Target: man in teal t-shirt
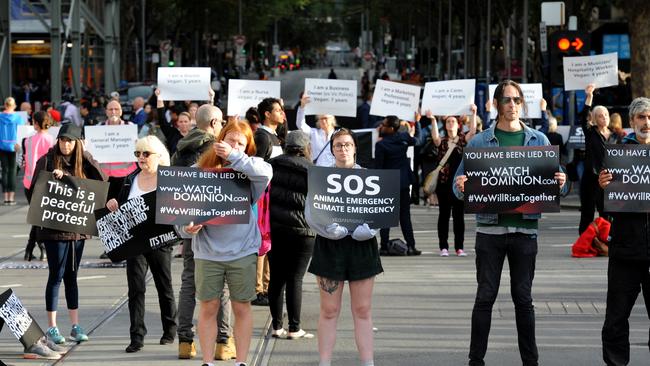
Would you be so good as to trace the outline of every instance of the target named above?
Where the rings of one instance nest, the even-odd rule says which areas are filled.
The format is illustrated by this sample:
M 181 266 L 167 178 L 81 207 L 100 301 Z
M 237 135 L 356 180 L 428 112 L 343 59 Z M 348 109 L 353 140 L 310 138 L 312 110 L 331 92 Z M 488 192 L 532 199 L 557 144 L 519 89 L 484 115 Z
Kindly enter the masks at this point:
M 0 113 L 0 164 L 2 168 L 2 185 L 4 196 L 4 205 L 15 205 L 16 169 L 16 149 L 19 148 L 19 143 L 17 140 L 17 126 L 24 123 L 23 119 L 19 115 L 15 113 L 16 104 L 14 98 L 8 97 L 4 104 L 5 108 L 4 112 Z

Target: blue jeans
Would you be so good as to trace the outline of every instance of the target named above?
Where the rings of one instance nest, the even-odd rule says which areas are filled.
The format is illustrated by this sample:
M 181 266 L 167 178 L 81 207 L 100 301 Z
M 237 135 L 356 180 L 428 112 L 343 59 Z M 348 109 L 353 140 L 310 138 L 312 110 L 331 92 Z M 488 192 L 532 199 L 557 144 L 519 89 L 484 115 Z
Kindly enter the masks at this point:
M 535 319 L 531 293 L 537 250 L 537 236 L 517 233 L 498 235 L 492 235 L 477 233 L 476 242 L 477 291 L 472 316 L 472 325 L 469 358 L 469 366 L 481 366 L 485 365 L 483 360 L 487 350 L 488 340 L 491 324 L 492 309 L 497 297 L 504 260 L 507 256 L 510 269 L 511 287 L 511 294 L 514 305 L 519 348 L 522 361 L 524 366 L 538 366 L 538 353 L 535 337 Z
M 65 295 L 68 309 L 73 310 L 78 308 L 78 296 L 77 275 L 84 247 L 85 240 L 71 241 L 46 241 L 44 243 L 47 256 L 49 273 L 46 288 L 45 298 L 47 311 L 57 311 L 59 289 L 62 279 L 65 286 Z

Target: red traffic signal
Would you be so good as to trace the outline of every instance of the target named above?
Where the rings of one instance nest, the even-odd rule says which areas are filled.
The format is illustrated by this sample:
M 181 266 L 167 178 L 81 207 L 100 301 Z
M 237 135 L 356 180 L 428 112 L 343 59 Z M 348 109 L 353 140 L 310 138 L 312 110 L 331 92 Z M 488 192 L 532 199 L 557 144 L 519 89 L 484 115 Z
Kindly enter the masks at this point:
M 569 38 L 563 37 L 564 38 L 560 38 L 557 42 L 557 45 L 558 49 L 562 51 L 569 51 L 572 46 L 575 51 L 580 51 L 584 44 L 583 40 L 579 37 L 574 37 L 572 42 Z
M 570 47 L 570 42 L 568 38 L 561 38 L 560 40 L 559 38 L 557 45 L 560 50 L 565 51 L 569 49 Z

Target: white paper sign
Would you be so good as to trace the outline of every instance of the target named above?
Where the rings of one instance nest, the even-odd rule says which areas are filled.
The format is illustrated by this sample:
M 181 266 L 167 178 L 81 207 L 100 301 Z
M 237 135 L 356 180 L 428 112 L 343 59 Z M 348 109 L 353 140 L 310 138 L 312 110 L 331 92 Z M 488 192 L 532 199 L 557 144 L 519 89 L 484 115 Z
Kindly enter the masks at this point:
M 281 98 L 281 81 L 276 81 L 254 80 L 230 79 L 228 85 L 228 100 L 227 111 L 229 116 L 239 115 L 244 116 L 247 110 L 251 107 L 256 107 L 265 98 Z
M 310 97 L 310 101 L 305 107 L 305 115 L 320 115 L 329 114 L 337 116 L 341 116 L 356 117 L 357 103 L 357 80 L 313 79 L 308 77 L 305 81 L 305 93 Z
M 207 67 L 160 67 L 158 70 L 158 87 L 160 90 L 160 95 L 163 100 L 199 100 L 204 101 L 209 99 L 210 81 L 211 70 Z
M 564 81 L 564 89 L 568 91 L 571 90 L 584 90 L 588 84 L 593 83 L 599 88 L 618 85 L 618 55 L 616 52 L 606 54 L 590 56 L 568 57 L 563 57 Z
M 429 109 L 434 115 L 467 115 L 471 114 L 470 107 L 474 102 L 475 88 L 475 79 L 466 79 L 462 80 L 455 80 L 432 82 L 425 83 L 421 110 L 423 113 Z
M 419 104 L 420 91 L 421 87 L 412 85 L 382 80 L 377 80 L 370 111 L 370 115 L 382 116 L 395 115 L 402 120 L 410 121 L 414 122 L 415 112 L 417 111 Z
M 525 101 L 526 101 L 527 111 L 522 110 L 521 118 L 542 119 L 542 113 L 540 104 L 543 97 L 543 89 L 541 83 L 533 83 L 531 84 L 519 84 L 523 92 Z M 492 103 L 497 84 L 491 84 L 489 87 L 489 101 Z M 497 115 L 497 109 L 491 104 L 490 119 L 496 119 Z
M 17 126 L 17 139 L 16 141 L 20 144 L 24 138 L 30 137 L 31 136 L 35 134 L 36 132 L 33 126 L 29 125 L 21 125 Z
M 137 139 L 137 125 L 132 124 L 126 125 L 111 125 L 89 126 L 85 127 L 85 145 L 87 149 L 99 163 L 133 162 L 137 160 L 134 155 L 135 147 L 135 143 Z

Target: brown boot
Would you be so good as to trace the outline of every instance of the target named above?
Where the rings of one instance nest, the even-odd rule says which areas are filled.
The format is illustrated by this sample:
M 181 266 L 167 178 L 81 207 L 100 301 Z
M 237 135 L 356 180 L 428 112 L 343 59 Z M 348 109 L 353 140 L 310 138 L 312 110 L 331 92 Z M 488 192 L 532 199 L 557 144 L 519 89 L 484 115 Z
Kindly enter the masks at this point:
M 179 346 L 178 357 L 180 359 L 191 359 L 195 357 L 197 353 L 196 354 L 196 350 L 194 342 L 179 342 Z
M 229 337 L 226 343 L 217 343 L 215 350 L 215 357 L 214 355 L 215 360 L 227 360 L 236 359 L 236 349 L 233 337 Z

